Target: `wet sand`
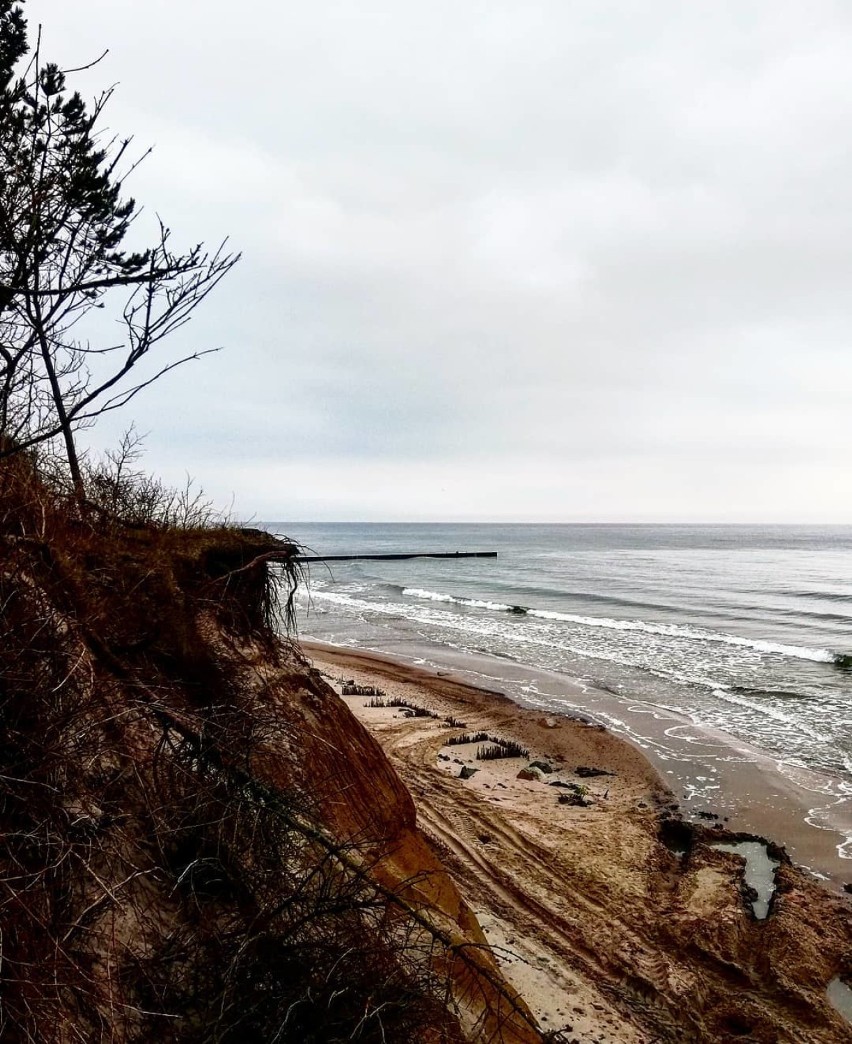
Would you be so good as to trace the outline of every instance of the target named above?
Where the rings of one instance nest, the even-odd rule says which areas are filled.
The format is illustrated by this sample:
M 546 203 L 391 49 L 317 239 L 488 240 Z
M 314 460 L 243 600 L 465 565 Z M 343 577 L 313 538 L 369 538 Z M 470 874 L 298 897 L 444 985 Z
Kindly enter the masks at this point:
M 735 737 L 697 725 L 682 715 L 574 682 L 554 672 L 534 671 L 521 665 L 442 650 L 442 661 L 453 669 L 447 670 L 429 663 L 427 650 L 412 663 L 412 649 L 406 649 L 404 658 L 305 641 L 305 649 L 328 649 L 368 668 L 369 664 L 391 664 L 411 678 L 452 679 L 476 687 L 492 685 L 499 694 L 507 694 L 523 707 L 537 709 L 548 715 L 582 716 L 605 725 L 611 731 L 641 750 L 679 803 L 683 816 L 705 823 L 719 822 L 731 830 L 757 834 L 785 847 L 791 859 L 835 892 L 841 892 L 852 876 L 852 794 L 838 794 L 837 780 L 813 771 L 778 764 L 776 760 Z
M 367 695 L 343 696 L 353 713 L 377 738 L 414 798 L 418 819 L 479 919 L 505 973 L 545 1028 L 564 1030 L 566 1038 L 608 1044 L 651 1044 L 656 1041 L 728 1039 L 723 1027 L 743 1025 L 743 997 L 758 1039 L 841 1040 L 843 1028 L 825 993 L 841 954 L 852 942 L 852 904 L 791 867 L 782 866 L 777 879 L 785 897 L 766 922 L 754 922 L 743 899 L 743 860 L 712 848 L 717 821 L 698 817 L 697 844 L 685 860 L 661 841 L 661 822 L 674 814 L 679 796 L 651 761 L 658 757 L 593 723 L 521 705 L 501 694 L 474 687 L 453 673 L 405 664 L 383 655 L 305 642 L 304 652 L 340 694 L 345 680 L 382 689 L 386 706 L 371 706 Z M 699 808 L 729 820 L 723 826 L 780 840 L 782 828 L 812 864 L 838 859 L 830 833 L 806 826 L 784 803 L 791 800 L 773 767 L 744 758 L 729 746 L 730 757 L 717 763 L 719 802 Z M 475 757 L 481 742 L 448 745 L 448 739 L 480 730 L 523 745 L 526 755 L 486 762 Z M 670 759 L 672 721 L 660 721 L 660 747 Z M 429 716 L 410 717 L 405 707 L 386 705 L 389 698 L 427 709 Z M 521 779 L 517 773 L 536 760 L 552 770 Z M 733 972 L 749 985 L 747 996 L 730 989 Z M 724 800 L 730 786 L 736 799 L 736 810 Z M 697 738 L 682 739 L 687 755 Z M 589 697 L 578 687 L 570 700 Z M 723 749 L 722 738 L 702 737 Z M 680 722 L 676 736 L 689 731 Z

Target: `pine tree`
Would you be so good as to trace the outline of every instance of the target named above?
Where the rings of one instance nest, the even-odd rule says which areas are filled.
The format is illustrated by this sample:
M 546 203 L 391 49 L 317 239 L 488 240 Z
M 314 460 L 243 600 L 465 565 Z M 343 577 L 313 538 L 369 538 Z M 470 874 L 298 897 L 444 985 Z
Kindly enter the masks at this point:
M 124 195 L 125 181 L 139 163 L 128 161 L 131 139 L 105 138 L 98 126 L 113 89 L 102 92 L 88 108 L 78 92 L 68 89 L 68 74 L 52 63 L 42 63 L 39 44 L 20 73 L 15 72 L 29 53 L 21 4 L 0 0 L 0 458 L 61 437 L 72 483 L 81 501 L 85 493 L 74 432 L 104 413 L 118 408 L 173 367 L 207 353 L 199 352 L 163 364 L 153 376 L 135 380 L 134 368 L 156 343 L 187 322 L 195 308 L 239 259 L 222 244 L 210 253 L 200 243 L 182 254 L 171 249 L 169 229 L 160 222 L 154 244 L 138 251 L 124 245 L 137 214 L 136 201 Z M 83 321 L 93 309 L 116 309 L 123 334 L 118 342 L 92 344 L 77 335 Z

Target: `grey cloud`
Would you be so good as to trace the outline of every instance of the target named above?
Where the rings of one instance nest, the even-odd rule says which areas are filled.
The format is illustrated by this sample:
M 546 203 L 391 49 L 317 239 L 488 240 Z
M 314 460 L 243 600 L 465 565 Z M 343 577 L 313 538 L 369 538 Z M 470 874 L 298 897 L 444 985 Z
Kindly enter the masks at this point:
M 137 401 L 139 427 L 151 430 L 149 465 L 172 475 L 188 468 L 222 499 L 236 489 L 240 511 L 317 517 L 690 518 L 852 520 L 850 435 L 852 226 L 852 9 L 840 2 L 718 5 L 506 2 L 483 5 L 342 2 L 222 4 L 29 1 L 29 18 L 44 21 L 45 51 L 75 65 L 109 45 L 112 53 L 87 77 L 92 88 L 119 79 L 109 123 L 157 146 L 134 180 L 134 193 L 188 241 L 230 233 L 246 259 L 174 348 L 223 343 L 228 351 Z M 94 446 L 112 439 L 117 422 L 91 434 Z

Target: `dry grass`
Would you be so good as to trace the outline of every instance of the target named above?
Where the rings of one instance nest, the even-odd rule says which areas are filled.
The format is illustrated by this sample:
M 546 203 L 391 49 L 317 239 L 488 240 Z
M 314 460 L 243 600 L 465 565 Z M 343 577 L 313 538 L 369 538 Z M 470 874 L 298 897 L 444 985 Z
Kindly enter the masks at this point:
M 289 609 L 299 577 L 294 546 L 259 532 L 220 525 L 176 526 L 139 518 L 135 500 L 126 513 L 122 499 L 81 509 L 23 457 L 0 464 L 0 951 L 0 1037 L 12 1041 L 299 1041 L 456 1041 L 462 1039 L 449 990 L 450 972 L 459 961 L 473 970 L 469 990 L 503 988 L 475 952 L 457 944 L 433 925 L 428 916 L 373 880 L 363 852 L 327 833 L 307 794 L 272 787 L 255 769 L 281 729 L 260 691 L 240 684 L 239 647 L 248 640 L 267 649 L 269 664 L 294 657 L 271 626 Z M 232 653 L 222 656 L 204 633 L 212 626 Z M 516 1004 L 506 995 L 505 1010 L 511 1016 Z

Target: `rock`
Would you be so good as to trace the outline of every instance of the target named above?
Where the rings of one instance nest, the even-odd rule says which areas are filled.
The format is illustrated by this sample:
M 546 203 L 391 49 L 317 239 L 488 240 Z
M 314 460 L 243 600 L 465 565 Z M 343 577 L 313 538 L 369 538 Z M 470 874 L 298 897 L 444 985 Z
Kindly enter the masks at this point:
M 852 894 L 852 882 L 844 884 L 843 888 L 846 893 Z
M 458 774 L 459 778 L 464 779 L 468 779 L 470 778 L 479 771 L 479 769 L 468 765 L 463 765 Z
M 540 727 L 550 729 L 555 729 L 560 727 L 561 723 L 555 718 L 549 716 L 544 718 L 540 719 L 538 723 Z
M 518 771 L 516 779 L 520 780 L 531 781 L 542 781 L 542 773 L 540 769 L 530 766 L 529 766 Z
M 584 766 L 577 766 L 577 767 L 574 773 L 582 778 L 591 778 L 601 776 L 612 776 L 616 774 L 613 772 L 594 767 Z
M 554 771 L 552 766 L 546 762 L 542 761 L 533 761 L 529 767 L 539 769 L 542 773 L 550 774 Z
M 702 810 L 698 810 L 695 814 L 696 816 L 706 820 L 718 820 L 719 816 L 713 812 Z

